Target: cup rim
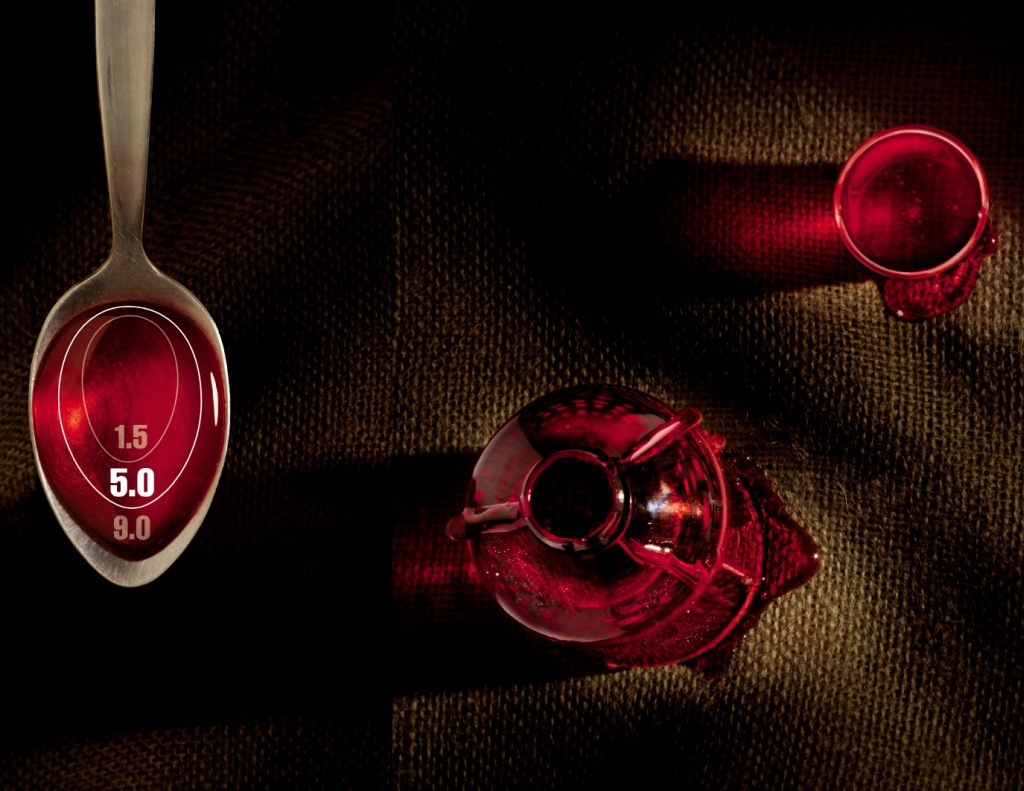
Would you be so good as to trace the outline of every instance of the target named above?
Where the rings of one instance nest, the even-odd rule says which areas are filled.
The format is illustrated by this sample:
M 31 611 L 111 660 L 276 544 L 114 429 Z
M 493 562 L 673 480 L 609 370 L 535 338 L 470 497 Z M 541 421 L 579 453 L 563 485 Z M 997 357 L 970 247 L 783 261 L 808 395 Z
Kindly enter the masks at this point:
M 964 143 L 945 131 L 926 125 L 901 125 L 884 130 L 864 140 L 847 159 L 838 177 L 833 195 L 833 204 L 835 219 L 844 244 L 853 256 L 868 268 L 887 277 L 906 280 L 926 278 L 942 273 L 961 263 L 971 250 L 975 248 L 983 234 L 988 218 L 990 204 L 987 180 L 977 159 Z M 885 140 L 904 134 L 916 134 L 934 137 L 952 146 L 967 162 L 977 178 L 980 194 L 980 207 L 978 219 L 972 235 L 959 251 L 942 263 L 930 269 L 910 272 L 890 269 L 874 261 L 861 251 L 850 235 L 843 220 L 841 194 L 849 174 L 860 158 L 869 150 Z

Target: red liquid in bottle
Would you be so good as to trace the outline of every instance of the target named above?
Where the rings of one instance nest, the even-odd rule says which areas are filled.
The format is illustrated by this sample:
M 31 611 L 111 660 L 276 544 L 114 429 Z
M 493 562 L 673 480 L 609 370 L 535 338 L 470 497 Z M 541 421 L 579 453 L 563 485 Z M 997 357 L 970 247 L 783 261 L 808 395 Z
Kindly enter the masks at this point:
M 121 559 L 137 561 L 152 557 L 179 535 L 199 509 L 214 483 L 227 441 L 227 393 L 219 357 L 207 335 L 185 314 L 163 306 L 144 304 L 116 304 L 89 309 L 68 323 L 53 340 L 39 367 L 32 400 L 36 447 L 51 488 L 82 529 L 104 548 Z
M 500 428 L 482 452 L 475 467 L 465 510 L 447 524 L 450 537 L 466 540 L 479 579 L 507 613 L 527 627 L 554 640 L 574 645 L 613 666 L 647 666 L 680 662 L 702 655 L 753 626 L 757 614 L 773 599 L 807 581 L 818 568 L 818 550 L 806 532 L 785 514 L 781 501 L 754 466 L 722 466 L 718 458 L 724 441 L 699 428 L 700 414 L 690 408 L 674 413 L 662 402 L 639 392 L 609 384 L 558 390 L 527 405 Z

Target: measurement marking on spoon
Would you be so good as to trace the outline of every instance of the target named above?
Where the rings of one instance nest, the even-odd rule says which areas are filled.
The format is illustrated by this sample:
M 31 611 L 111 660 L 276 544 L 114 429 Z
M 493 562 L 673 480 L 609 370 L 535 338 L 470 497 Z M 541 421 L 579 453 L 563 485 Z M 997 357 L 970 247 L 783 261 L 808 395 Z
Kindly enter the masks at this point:
M 93 334 L 88 343 L 83 357 L 82 368 L 81 395 L 87 421 L 94 437 L 102 449 L 114 460 L 123 463 L 134 463 L 144 459 L 156 450 L 173 421 L 178 398 L 178 386 L 180 382 L 180 375 L 177 357 L 174 351 L 174 347 L 166 333 L 157 323 L 144 316 L 133 314 L 129 314 L 122 316 L 116 316 L 103 323 Z M 108 451 L 105 444 L 98 436 L 89 414 L 85 391 L 86 371 L 96 339 L 115 321 L 126 318 L 137 318 L 147 322 L 157 329 L 166 340 L 174 361 L 176 380 L 174 390 L 174 403 L 171 408 L 170 415 L 162 433 L 145 454 L 135 459 L 124 459 L 116 456 Z M 162 314 L 156 313 L 174 325 L 174 322 Z M 123 441 L 118 447 L 125 447 Z M 73 339 L 70 349 L 75 344 Z
M 83 469 L 68 437 L 61 415 L 61 389 L 68 356 L 75 347 L 75 343 L 81 333 L 93 320 L 111 311 L 122 309 L 147 311 L 164 319 L 178 330 L 189 349 L 196 367 L 197 378 L 201 375 L 199 363 L 191 343 L 182 328 L 169 317 L 158 311 L 138 305 L 118 305 L 99 312 L 88 320 L 76 332 L 65 352 L 57 382 L 57 416 L 68 451 L 77 469 L 97 494 L 112 504 L 130 510 L 136 510 L 146 507 L 159 500 L 175 485 L 187 467 L 194 452 L 202 424 L 203 394 L 201 386 L 198 390 L 198 415 L 195 432 L 188 455 L 175 477 L 160 494 L 140 505 L 124 505 L 113 500 L 101 491 Z M 83 383 L 82 391 L 83 405 L 87 405 Z M 175 410 L 177 406 L 177 393 L 175 399 Z M 88 408 L 85 411 L 88 418 Z

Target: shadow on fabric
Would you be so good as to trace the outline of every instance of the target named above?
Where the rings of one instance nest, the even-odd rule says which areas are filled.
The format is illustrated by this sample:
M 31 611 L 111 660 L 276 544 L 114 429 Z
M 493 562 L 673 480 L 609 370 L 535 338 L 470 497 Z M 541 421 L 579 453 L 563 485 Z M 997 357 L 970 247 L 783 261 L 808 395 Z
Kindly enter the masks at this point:
M 550 257 L 556 272 L 573 291 L 591 288 L 594 301 L 626 296 L 629 302 L 654 308 L 682 294 L 701 293 L 725 297 L 738 297 L 871 280 L 874 276 L 848 253 L 841 241 L 832 212 L 832 193 L 839 170 L 831 165 L 759 165 L 702 162 L 684 159 L 663 159 L 651 165 L 624 195 L 602 206 L 582 207 L 542 229 L 544 248 L 572 246 Z M 597 268 L 608 270 L 609 277 L 593 277 Z

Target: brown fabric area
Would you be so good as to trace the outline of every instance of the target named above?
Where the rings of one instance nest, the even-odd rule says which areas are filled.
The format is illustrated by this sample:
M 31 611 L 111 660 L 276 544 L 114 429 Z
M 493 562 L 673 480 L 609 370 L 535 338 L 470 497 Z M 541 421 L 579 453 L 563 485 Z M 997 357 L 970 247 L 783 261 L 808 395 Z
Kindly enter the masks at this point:
M 6 788 L 229 787 L 567 788 L 654 785 L 723 788 L 1015 788 L 1024 784 L 1021 730 L 1024 525 L 1024 307 L 1020 233 L 1024 175 L 1022 67 L 1012 26 L 985 20 L 863 13 L 707 21 L 688 15 L 420 6 L 325 13 L 299 3 L 160 4 L 145 243 L 151 260 L 198 295 L 218 323 L 226 346 L 234 412 L 227 467 L 211 511 L 192 544 L 164 577 L 139 590 L 119 590 L 92 572 L 57 527 L 36 477 L 27 426 L 27 377 L 36 334 L 53 302 L 104 260 L 110 243 L 89 8 L 30 11 L 2 56 L 13 80 L 0 124 L 9 154 L 0 190 L 5 312 L 0 328 L 0 569 L 7 687 L 0 740 L 0 785 Z M 790 512 L 823 548 L 822 570 L 809 584 L 773 603 L 715 681 L 692 665 L 614 672 L 531 634 L 505 615 L 475 581 L 463 548 L 444 537 L 444 522 L 461 508 L 475 456 L 505 419 L 537 395 L 586 381 L 621 383 L 702 412 L 705 426 L 763 465 Z M 877 283 L 844 252 L 828 212 L 831 189 L 844 158 L 869 134 L 904 122 L 937 125 L 967 142 L 987 171 L 1000 241 L 965 305 L 945 317 L 909 324 L 885 314 Z
M 395 133 L 398 168 L 398 298 L 403 306 L 399 369 L 415 383 L 399 420 L 398 449 L 414 448 L 393 546 L 395 656 L 417 658 L 398 675 L 393 720 L 393 768 L 401 788 L 615 787 L 804 788 L 1013 788 L 1020 784 L 1022 444 L 1020 207 L 1022 74 L 1012 38 L 986 25 L 901 16 L 767 17 L 733 22 L 588 12 L 529 15 L 517 11 L 403 12 L 397 31 Z M 611 672 L 525 632 L 480 591 L 461 548 L 446 545 L 441 525 L 463 505 L 458 484 L 489 435 L 516 409 L 552 388 L 593 380 L 625 384 L 703 412 L 706 426 L 764 465 L 790 511 L 822 545 L 822 570 L 809 584 L 771 605 L 716 681 L 690 666 Z M 861 140 L 885 127 L 909 123 L 933 124 L 964 139 L 985 166 L 1001 231 L 1000 250 L 984 263 L 975 293 L 956 313 L 916 324 L 886 315 L 876 281 L 843 250 L 831 215 L 831 193 L 842 162 Z

